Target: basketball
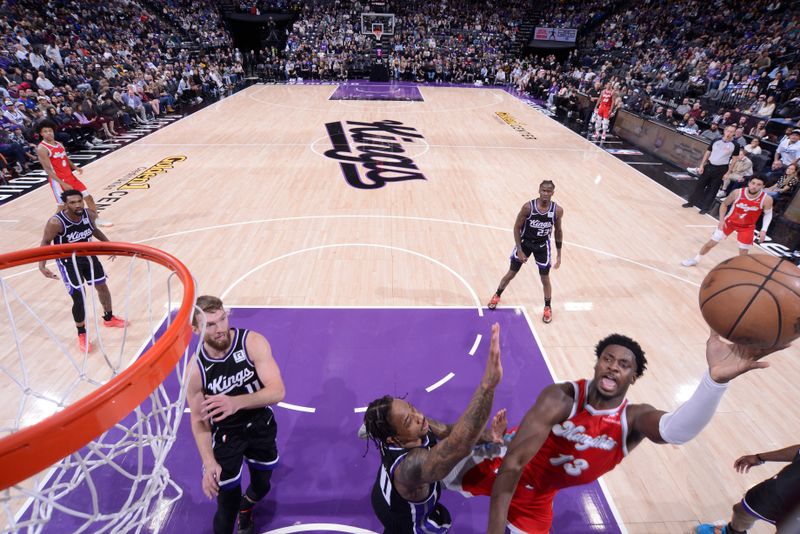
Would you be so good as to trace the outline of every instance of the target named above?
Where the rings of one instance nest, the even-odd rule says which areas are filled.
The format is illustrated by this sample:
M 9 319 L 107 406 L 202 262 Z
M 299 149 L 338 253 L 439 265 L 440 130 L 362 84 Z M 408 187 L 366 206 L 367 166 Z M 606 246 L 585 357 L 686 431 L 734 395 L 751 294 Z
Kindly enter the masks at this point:
M 702 283 L 699 295 L 699 302 L 702 314 L 709 326 L 723 337 L 735 343 L 765 348 L 785 345 L 800 336 L 800 269 L 790 262 L 768 255 L 742 255 L 722 262 L 709 272 Z

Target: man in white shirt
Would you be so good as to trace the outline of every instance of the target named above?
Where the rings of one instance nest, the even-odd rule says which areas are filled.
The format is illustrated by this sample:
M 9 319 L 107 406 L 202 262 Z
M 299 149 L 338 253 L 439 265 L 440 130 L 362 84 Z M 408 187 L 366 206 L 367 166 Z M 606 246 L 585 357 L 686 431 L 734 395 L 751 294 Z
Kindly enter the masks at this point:
M 796 164 L 800 155 L 800 129 L 794 129 L 790 134 L 779 143 L 770 172 L 768 176 L 774 179 L 778 178 L 782 175 L 785 168 L 792 164 Z

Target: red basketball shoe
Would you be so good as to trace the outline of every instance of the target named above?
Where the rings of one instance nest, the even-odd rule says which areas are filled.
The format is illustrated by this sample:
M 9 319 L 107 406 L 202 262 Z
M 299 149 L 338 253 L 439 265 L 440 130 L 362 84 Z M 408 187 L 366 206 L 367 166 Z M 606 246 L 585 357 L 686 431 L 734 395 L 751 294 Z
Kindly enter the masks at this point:
M 500 300 L 500 296 L 496 294 L 494 294 L 491 299 L 487 305 L 488 309 L 492 310 L 496 309 L 497 306 Z
M 86 353 L 91 351 L 91 345 L 87 338 L 87 334 L 81 332 L 78 336 L 78 345 L 81 352 Z
M 109 327 L 119 328 L 123 328 L 129 324 L 129 322 L 119 318 L 115 316 L 112 316 L 111 319 L 103 321 L 104 326 Z
M 545 306 L 543 312 L 543 314 L 542 319 L 544 323 L 550 323 L 552 320 L 552 311 L 550 306 Z

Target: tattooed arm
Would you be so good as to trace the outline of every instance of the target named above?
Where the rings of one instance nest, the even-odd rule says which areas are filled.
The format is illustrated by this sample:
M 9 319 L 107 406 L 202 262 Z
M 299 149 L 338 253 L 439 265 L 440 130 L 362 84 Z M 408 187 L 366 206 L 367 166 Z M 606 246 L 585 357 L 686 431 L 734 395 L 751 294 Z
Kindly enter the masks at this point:
M 459 461 L 468 455 L 480 436 L 489 418 L 493 401 L 494 391 L 502 376 L 502 367 L 500 361 L 499 334 L 499 324 L 494 324 L 492 328 L 492 337 L 489 356 L 483 377 L 466 410 L 452 427 L 428 419 L 431 430 L 438 436 L 437 431 L 448 434 L 431 449 L 420 448 L 412 450 L 398 466 L 394 476 L 395 487 L 402 497 L 408 500 L 421 500 L 427 497 L 429 484 L 445 477 Z

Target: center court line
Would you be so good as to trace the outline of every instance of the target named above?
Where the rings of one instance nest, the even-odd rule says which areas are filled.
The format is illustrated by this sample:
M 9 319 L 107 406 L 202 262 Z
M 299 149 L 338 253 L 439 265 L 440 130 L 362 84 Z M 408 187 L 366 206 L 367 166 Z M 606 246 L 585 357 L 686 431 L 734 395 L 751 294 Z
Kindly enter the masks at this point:
M 449 372 L 447 375 L 435 383 L 424 389 L 429 393 L 443 385 L 453 378 L 455 375 L 453 372 Z
M 324 523 L 309 523 L 289 526 L 267 531 L 265 534 L 291 534 L 305 532 L 329 532 L 349 534 L 379 534 L 373 531 L 358 527 L 354 527 L 347 525 Z

